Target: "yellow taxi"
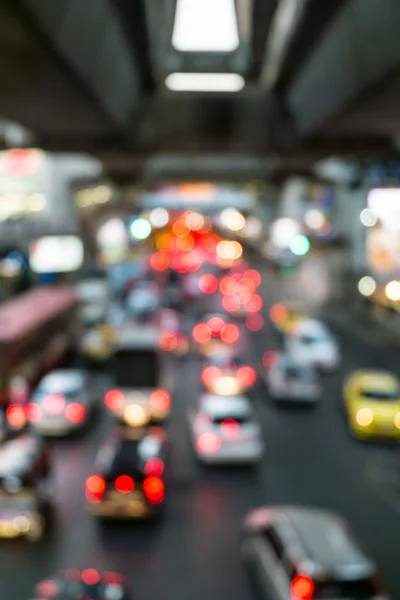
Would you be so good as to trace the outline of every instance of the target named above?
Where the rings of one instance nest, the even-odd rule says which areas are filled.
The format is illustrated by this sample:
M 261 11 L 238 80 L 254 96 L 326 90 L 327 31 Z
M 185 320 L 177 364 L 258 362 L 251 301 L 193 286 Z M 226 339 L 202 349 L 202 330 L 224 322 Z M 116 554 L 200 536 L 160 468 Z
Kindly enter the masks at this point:
M 92 360 L 97 361 L 104 361 L 110 358 L 114 349 L 114 345 L 117 335 L 117 331 L 114 326 L 107 324 L 100 324 L 102 325 L 97 325 L 88 330 L 84 335 L 81 341 L 81 351 L 83 355 Z
M 375 437 L 381 437 L 400 438 L 400 387 L 399 380 L 393 373 L 375 370 L 361 370 L 353 372 L 344 382 L 344 401 L 350 429 L 359 438 Z

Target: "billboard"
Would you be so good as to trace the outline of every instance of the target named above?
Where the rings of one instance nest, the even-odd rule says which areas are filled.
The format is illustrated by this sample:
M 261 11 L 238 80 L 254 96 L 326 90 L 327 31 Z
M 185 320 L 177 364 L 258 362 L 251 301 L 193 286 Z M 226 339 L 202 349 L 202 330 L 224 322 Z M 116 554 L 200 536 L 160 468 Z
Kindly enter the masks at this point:
M 47 236 L 37 239 L 30 247 L 30 254 L 29 259 L 30 267 L 34 272 L 39 274 L 50 273 L 67 273 L 77 271 L 82 266 L 84 258 L 84 249 L 82 241 L 79 237 L 75 236 L 63 235 L 65 236 Z
M 398 278 L 400 275 L 400 188 L 377 188 L 370 191 L 368 197 L 368 208 L 373 218 L 370 222 L 367 229 L 366 242 L 366 247 L 367 259 L 370 269 L 376 274 L 383 275 L 388 278 Z

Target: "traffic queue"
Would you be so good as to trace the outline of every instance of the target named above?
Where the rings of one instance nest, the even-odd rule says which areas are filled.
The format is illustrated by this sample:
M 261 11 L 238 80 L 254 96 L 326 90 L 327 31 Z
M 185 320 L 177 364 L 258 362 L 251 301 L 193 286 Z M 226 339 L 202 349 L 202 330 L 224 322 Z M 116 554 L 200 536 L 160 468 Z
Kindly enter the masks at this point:
M 198 380 L 192 385 L 196 400 L 187 408 L 187 428 L 195 460 L 206 469 L 232 467 L 257 468 L 268 446 L 253 398 L 256 393 L 279 409 L 284 404 L 317 408 L 322 399 L 321 377 L 337 368 L 341 360 L 339 343 L 324 323 L 285 302 L 272 306 L 267 317 L 281 343 L 278 349 L 266 338 L 264 355 L 255 358 L 250 351 L 252 336 L 262 333 L 261 273 L 249 268 L 241 256 L 220 262 L 209 259 L 195 272 L 199 294 L 187 294 L 187 280 L 193 280 L 193 270 L 171 260 L 168 269 L 175 277 L 159 278 L 159 263 L 151 256 L 145 276 L 102 314 L 101 321 L 89 324 L 77 338 L 73 351 L 80 367 L 65 365 L 45 370 L 25 402 L 8 402 L 5 407 L 0 454 L 0 538 L 23 538 L 34 543 L 46 536 L 56 510 L 51 459 L 51 439 L 82 434 L 99 412 L 108 415 L 109 430 L 100 443 L 81 496 L 91 516 L 100 522 L 152 520 L 165 515 L 173 469 L 172 452 L 175 444 L 168 431 L 168 421 L 174 418 L 174 361 L 194 360 L 199 368 Z M 258 507 L 244 517 L 239 550 L 251 575 L 256 580 L 263 598 L 307 600 L 314 598 L 387 598 L 375 565 L 360 548 L 340 516 L 323 509 L 290 505 Z M 343 406 L 352 433 L 359 438 L 382 435 L 400 436 L 400 393 L 397 379 L 389 374 L 358 371 L 345 382 Z M 117 572 L 100 572 L 89 568 L 81 572 L 72 568 L 59 577 L 38 582 L 35 598 L 65 599 L 129 600 L 127 581 Z M 98 374 L 107 371 L 109 384 L 102 392 L 98 384 Z

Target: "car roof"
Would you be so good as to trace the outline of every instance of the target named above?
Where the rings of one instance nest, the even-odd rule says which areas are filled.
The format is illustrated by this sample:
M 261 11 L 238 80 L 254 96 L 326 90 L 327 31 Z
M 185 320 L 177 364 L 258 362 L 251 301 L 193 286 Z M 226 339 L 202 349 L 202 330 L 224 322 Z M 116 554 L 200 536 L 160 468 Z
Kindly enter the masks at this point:
M 116 342 L 116 350 L 141 349 L 154 349 L 158 347 L 159 339 L 159 333 L 157 328 L 153 326 L 142 326 L 129 325 L 120 329 Z
M 338 573 L 346 567 L 360 567 L 367 570 L 374 568 L 371 561 L 358 545 L 348 528 L 346 523 L 340 516 L 333 512 L 325 509 L 302 507 L 292 507 L 274 507 L 273 511 L 279 532 L 284 540 L 289 553 L 292 553 L 294 560 L 306 564 L 313 563 L 315 570 L 319 570 Z
M 149 433 L 143 437 L 136 438 L 131 438 L 124 435 L 121 431 L 116 431 L 108 438 L 96 457 L 96 464 L 101 471 L 109 476 L 114 476 L 123 473 L 129 473 L 130 471 L 141 470 L 149 459 L 160 456 L 165 443 L 165 436 L 156 434 Z
M 251 411 L 251 407 L 247 398 L 243 395 L 227 396 L 220 396 L 212 394 L 203 394 L 200 399 L 200 406 L 202 410 L 215 417 L 234 414 L 238 416 L 247 416 Z
M 18 474 L 22 474 L 28 471 L 36 457 L 41 452 L 43 445 L 39 439 L 28 435 L 23 435 L 5 442 L 0 447 L 0 478 Z
M 389 371 L 368 369 L 366 370 L 362 370 L 354 371 L 349 377 L 350 380 L 357 383 L 367 389 L 391 390 L 398 389 L 399 385 L 399 380 L 397 376 Z
M 55 389 L 60 389 L 61 392 L 64 387 L 70 388 L 71 387 L 77 387 L 83 384 L 84 381 L 87 374 L 85 370 L 79 369 L 59 369 L 51 372 L 44 377 L 43 378 L 40 383 L 40 387 L 49 387 Z

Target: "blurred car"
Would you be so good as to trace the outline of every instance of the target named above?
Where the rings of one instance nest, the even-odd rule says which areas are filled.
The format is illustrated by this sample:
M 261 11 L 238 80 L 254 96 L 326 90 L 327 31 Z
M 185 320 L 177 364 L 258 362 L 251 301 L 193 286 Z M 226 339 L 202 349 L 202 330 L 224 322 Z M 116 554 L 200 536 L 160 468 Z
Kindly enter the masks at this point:
M 105 405 L 117 421 L 136 428 L 142 428 L 152 423 L 161 423 L 168 418 L 171 406 L 171 399 L 172 379 L 171 372 L 164 363 L 160 354 L 159 345 L 159 333 L 157 328 L 146 326 L 128 327 L 121 331 L 115 346 L 115 350 L 111 362 L 111 366 L 115 387 L 107 391 L 104 398 Z
M 298 321 L 303 320 L 308 318 L 304 305 L 300 302 L 295 300 L 290 300 L 272 305 L 269 312 L 272 323 L 278 332 L 282 334 L 289 334 Z
M 186 356 L 190 349 L 190 338 L 185 330 L 181 319 L 176 311 L 167 309 L 160 311 L 159 319 L 160 337 L 159 344 L 162 351 L 167 352 L 181 356 Z
M 306 364 L 295 359 L 290 354 L 284 353 L 274 353 L 274 358 L 269 367 L 266 368 L 264 376 L 269 396 L 276 401 L 284 401 L 303 402 L 313 404 L 321 399 L 322 391 L 322 387 L 316 371 L 311 364 Z
M 165 432 L 160 427 L 152 427 L 142 436 L 138 436 L 135 430 L 120 428 L 113 432 L 100 449 L 95 460 L 95 473 L 86 479 L 86 496 L 89 512 L 98 517 L 116 519 L 142 519 L 154 517 L 159 515 L 164 505 L 165 497 L 165 476 L 168 469 L 168 444 Z
M 257 377 L 255 369 L 248 365 L 238 356 L 228 356 L 215 354 L 204 361 L 204 367 L 201 376 L 204 387 L 208 392 L 218 395 L 231 395 L 240 394 L 249 389 L 255 384 Z
M 360 370 L 352 373 L 344 382 L 344 403 L 350 429 L 356 436 L 364 438 L 378 436 L 396 438 L 400 438 L 400 385 L 398 377 L 389 372 L 374 370 Z
M 80 346 L 81 353 L 88 359 L 98 362 L 102 362 L 109 359 L 113 352 L 115 340 L 117 335 L 117 328 L 110 324 L 101 324 L 91 328 L 83 335 Z
M 252 464 L 258 462 L 262 455 L 264 447 L 260 425 L 248 399 L 242 395 L 221 397 L 211 394 L 204 394 L 200 398 L 198 410 L 189 412 L 189 423 L 195 454 L 198 461 L 207 464 L 223 464 L 227 465 Z
M 160 291 L 158 286 L 155 282 L 149 281 L 142 281 L 128 294 L 126 301 L 126 310 L 128 315 L 135 318 L 141 318 L 150 316 L 159 309 L 160 309 L 161 305 Z
M 3 442 L 0 448 L 0 538 L 14 538 L 23 537 L 30 541 L 39 541 L 45 534 L 51 513 L 52 485 L 48 450 L 41 439 L 26 434 L 22 434 L 18 437 Z
M 109 572 L 100 573 L 94 569 L 86 569 L 81 572 L 76 568 L 69 569 L 60 577 L 42 580 L 35 587 L 34 596 L 33 600 L 132 600 L 132 596 L 129 593 L 123 577 L 118 573 L 109 571 Z
M 338 345 L 336 340 L 327 327 L 319 321 L 311 319 L 301 319 L 295 323 L 286 338 L 286 350 L 299 362 L 303 362 L 325 371 L 331 371 L 338 367 L 340 360 L 340 354 Z
M 76 285 L 77 294 L 81 307 L 81 319 L 85 325 L 92 325 L 96 323 L 104 321 L 110 303 L 111 291 L 108 281 L 102 278 L 95 278 L 82 280 Z
M 240 337 L 240 329 L 235 323 L 229 322 L 228 318 L 224 315 L 216 314 L 207 314 L 204 319 L 193 328 L 192 334 L 193 338 L 197 345 L 198 351 L 202 357 L 207 358 L 217 354 L 221 356 L 231 357 L 237 354 L 237 348 L 236 343 Z
M 358 545 L 344 520 L 335 513 L 317 508 L 281 506 L 282 507 L 262 507 L 250 512 L 244 519 L 241 548 L 244 561 L 250 567 L 262 597 L 271 600 L 279 599 L 308 600 L 321 598 L 371 600 L 388 600 L 375 565 Z
M 87 371 L 76 369 L 59 369 L 50 373 L 43 378 L 39 384 L 26 407 L 26 415 L 32 430 L 44 435 L 55 436 L 61 436 L 69 434 L 84 427 L 95 411 L 99 390 L 92 377 Z

